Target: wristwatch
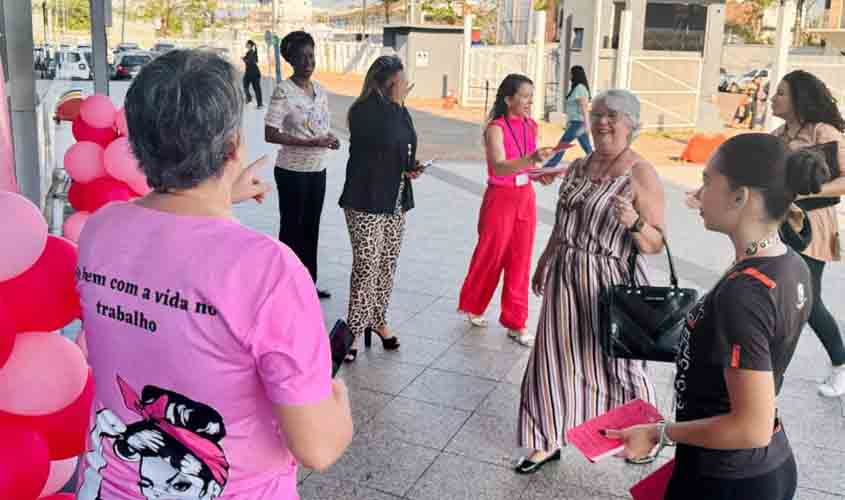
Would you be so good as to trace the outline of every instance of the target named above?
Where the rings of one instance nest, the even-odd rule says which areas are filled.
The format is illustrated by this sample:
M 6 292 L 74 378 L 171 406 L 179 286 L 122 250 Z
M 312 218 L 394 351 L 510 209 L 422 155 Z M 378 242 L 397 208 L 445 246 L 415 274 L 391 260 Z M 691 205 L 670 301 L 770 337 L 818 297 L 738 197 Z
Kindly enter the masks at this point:
M 628 228 L 631 233 L 637 233 L 641 231 L 645 224 L 645 222 L 640 215 L 638 217 L 632 226 Z

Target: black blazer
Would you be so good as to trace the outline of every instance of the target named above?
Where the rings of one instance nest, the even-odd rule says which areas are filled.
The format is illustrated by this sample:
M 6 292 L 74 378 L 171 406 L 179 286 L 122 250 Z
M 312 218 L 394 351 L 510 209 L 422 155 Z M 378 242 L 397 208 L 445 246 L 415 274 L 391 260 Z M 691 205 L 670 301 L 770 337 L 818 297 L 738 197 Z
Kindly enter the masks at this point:
M 415 164 L 417 145 L 417 137 L 410 114 L 404 107 L 391 102 L 374 91 L 368 98 L 352 107 L 349 112 L 350 150 L 343 191 L 339 201 L 340 207 L 373 213 L 393 213 L 396 206 L 396 198 L 403 173 Z M 404 184 L 401 202 L 403 212 L 414 208 L 413 191 L 409 178 Z

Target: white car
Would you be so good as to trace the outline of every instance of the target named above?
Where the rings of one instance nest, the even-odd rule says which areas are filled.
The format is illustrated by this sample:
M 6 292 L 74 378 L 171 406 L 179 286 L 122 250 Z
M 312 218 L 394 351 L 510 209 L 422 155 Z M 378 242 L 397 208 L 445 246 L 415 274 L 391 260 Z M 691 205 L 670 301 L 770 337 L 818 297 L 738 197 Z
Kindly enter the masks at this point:
M 90 50 L 80 49 L 69 49 L 59 53 L 58 63 L 56 73 L 56 79 L 73 80 L 87 80 L 91 79 L 92 73 L 92 58 Z

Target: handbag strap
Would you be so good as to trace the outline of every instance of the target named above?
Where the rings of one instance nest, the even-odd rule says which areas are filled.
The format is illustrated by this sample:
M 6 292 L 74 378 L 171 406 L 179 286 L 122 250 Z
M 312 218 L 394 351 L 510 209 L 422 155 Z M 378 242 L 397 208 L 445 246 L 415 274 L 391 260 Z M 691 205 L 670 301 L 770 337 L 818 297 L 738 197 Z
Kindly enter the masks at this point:
M 670 248 L 667 240 L 663 231 L 658 228 L 654 228 L 661 233 L 662 242 L 665 248 L 668 260 L 670 273 L 670 282 L 672 287 L 676 289 L 679 288 L 679 282 Z M 636 264 L 637 258 L 640 252 L 635 242 L 634 244 L 634 249 L 628 259 L 628 266 L 630 286 L 635 287 L 639 286 L 636 279 Z

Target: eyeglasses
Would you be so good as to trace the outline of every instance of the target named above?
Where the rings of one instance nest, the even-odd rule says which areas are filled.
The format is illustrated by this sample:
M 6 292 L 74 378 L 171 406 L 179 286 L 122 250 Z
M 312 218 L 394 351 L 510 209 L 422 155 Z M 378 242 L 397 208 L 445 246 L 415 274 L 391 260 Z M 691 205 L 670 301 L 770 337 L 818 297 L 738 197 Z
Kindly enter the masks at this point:
M 621 114 L 615 111 L 610 111 L 607 113 L 590 112 L 589 116 L 590 116 L 591 121 L 599 121 L 603 118 L 607 118 L 609 123 L 614 124 L 620 120 L 622 116 Z

